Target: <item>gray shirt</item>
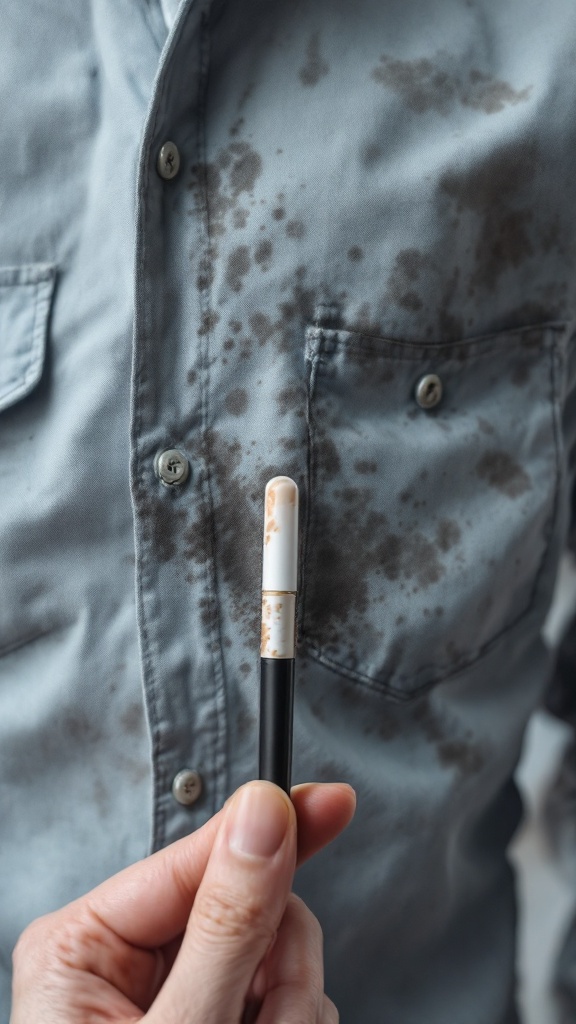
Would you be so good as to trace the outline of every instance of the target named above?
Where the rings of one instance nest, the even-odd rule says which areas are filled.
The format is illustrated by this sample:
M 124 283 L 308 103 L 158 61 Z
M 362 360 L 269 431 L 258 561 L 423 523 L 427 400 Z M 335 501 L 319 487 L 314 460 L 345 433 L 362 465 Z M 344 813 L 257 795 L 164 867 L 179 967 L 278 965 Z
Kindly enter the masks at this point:
M 328 992 L 349 1024 L 514 1024 L 515 905 L 506 848 L 521 811 L 512 776 L 526 722 L 547 683 L 548 655 L 540 637 L 567 528 L 574 422 L 575 168 L 574 68 L 576 9 L 570 0 L 356 1 L 185 0 L 169 33 L 157 0 L 68 0 L 15 4 L 4 1 L 0 44 L 3 145 L 0 152 L 0 734 L 0 1007 L 8 1017 L 10 949 L 29 920 L 72 899 L 128 863 L 199 827 L 256 768 L 260 554 L 264 483 L 276 473 L 296 479 L 303 501 L 294 780 L 345 779 L 358 789 L 358 816 L 346 835 L 299 873 L 297 887 L 325 927 Z

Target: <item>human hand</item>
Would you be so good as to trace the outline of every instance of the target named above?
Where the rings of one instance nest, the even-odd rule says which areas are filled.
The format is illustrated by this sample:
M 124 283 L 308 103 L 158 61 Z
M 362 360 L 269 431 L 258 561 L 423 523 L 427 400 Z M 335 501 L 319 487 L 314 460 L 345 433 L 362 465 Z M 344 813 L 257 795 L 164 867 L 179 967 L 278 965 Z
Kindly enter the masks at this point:
M 241 788 L 202 829 L 122 871 L 73 903 L 32 923 L 21 936 L 14 952 L 13 1008 L 10 1024 L 126 1024 L 136 1021 L 153 1024 L 337 1024 L 338 1012 L 323 991 L 322 933 L 317 921 L 302 901 L 290 893 L 295 867 L 327 844 L 345 828 L 354 813 L 355 797 L 349 786 L 337 784 L 295 786 L 291 801 L 274 785 L 256 781 Z

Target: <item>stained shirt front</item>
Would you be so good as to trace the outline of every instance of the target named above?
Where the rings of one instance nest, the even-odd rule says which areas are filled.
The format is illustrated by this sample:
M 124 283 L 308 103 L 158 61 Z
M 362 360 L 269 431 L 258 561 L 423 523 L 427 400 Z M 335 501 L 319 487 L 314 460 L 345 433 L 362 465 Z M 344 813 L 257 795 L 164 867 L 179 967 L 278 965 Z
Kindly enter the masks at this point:
M 358 813 L 346 835 L 298 873 L 297 887 L 325 928 L 327 988 L 346 1024 L 514 1024 L 515 900 L 506 848 L 521 813 L 513 776 L 525 725 L 546 684 L 549 657 L 540 637 L 567 528 L 574 422 L 574 367 L 576 121 L 573 116 L 576 9 L 568 0 L 525 0 L 357 1 L 169 0 L 33 0 L 25 5 L 3 4 L 0 71 L 4 132 L 0 173 L 0 1008 L 8 1019 L 10 950 L 28 921 L 76 897 L 127 864 L 201 826 L 256 769 L 262 501 L 266 479 L 286 473 L 299 483 L 302 500 L 294 781 L 345 779 L 358 790 Z M 175 455 L 185 471 L 181 483 L 160 479 L 159 456 Z

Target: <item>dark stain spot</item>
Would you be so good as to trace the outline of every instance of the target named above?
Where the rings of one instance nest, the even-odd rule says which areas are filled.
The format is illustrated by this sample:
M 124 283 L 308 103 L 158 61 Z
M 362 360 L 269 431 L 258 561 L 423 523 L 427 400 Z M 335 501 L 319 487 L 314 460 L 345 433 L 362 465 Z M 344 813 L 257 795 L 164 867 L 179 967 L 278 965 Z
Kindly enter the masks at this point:
M 330 479 L 334 477 L 339 473 L 341 465 L 340 459 L 336 445 L 332 438 L 326 436 L 318 438 L 315 448 L 315 458 L 318 471 L 323 474 L 326 478 Z
M 260 345 L 264 345 L 273 335 L 276 329 L 275 326 L 267 315 L 259 311 L 250 316 L 250 326 L 256 337 Z
M 396 304 L 412 312 L 417 312 L 423 307 L 423 303 L 413 286 L 418 279 L 422 270 L 429 266 L 429 258 L 423 255 L 418 249 L 409 248 L 399 252 L 395 258 L 395 262 L 392 272 L 388 278 L 387 289 L 388 298 L 393 300 Z
M 272 255 L 272 243 L 270 239 L 262 239 L 258 244 L 255 251 L 255 261 L 260 265 L 262 269 L 268 269 Z
M 246 227 L 247 221 L 249 215 L 249 211 L 244 208 L 238 208 L 234 209 L 233 214 L 233 225 L 235 229 L 242 229 Z
M 456 768 L 462 776 L 475 774 L 481 770 L 485 762 L 485 757 L 469 730 L 463 729 L 460 723 L 454 716 L 442 715 L 434 709 L 430 696 L 426 696 L 415 705 L 412 712 L 415 722 L 420 726 L 428 740 L 435 745 L 439 763 L 446 768 Z
M 288 237 L 295 239 L 300 239 L 304 237 L 306 230 L 304 223 L 300 220 L 292 220 L 287 222 L 285 230 Z
M 229 337 L 224 341 L 223 348 L 225 351 L 229 351 L 233 349 L 235 346 L 235 339 L 231 337 Z
M 305 393 L 301 385 L 292 385 L 281 389 L 276 396 L 276 401 L 280 415 L 284 415 L 302 405 L 305 399 Z
M 242 289 L 243 279 L 248 273 L 250 269 L 250 259 L 248 247 L 245 244 L 234 249 L 229 255 L 226 273 L 226 282 L 233 292 L 238 292 Z
M 248 392 L 243 388 L 238 387 L 229 392 L 225 399 L 225 407 L 230 414 L 236 416 L 240 416 L 244 414 L 248 406 Z
M 325 60 L 321 57 L 320 50 L 319 32 L 311 34 L 307 47 L 305 64 L 299 69 L 299 78 L 303 85 L 307 87 L 312 87 L 317 85 L 321 78 L 329 73 L 329 66 Z
M 189 385 L 195 384 L 197 379 L 197 372 L 194 368 L 188 371 L 187 377 L 187 381 Z
M 290 437 L 284 437 L 280 438 L 279 442 L 284 449 L 291 452 L 295 451 L 299 448 L 301 443 L 296 438 Z
M 237 732 L 239 739 L 244 739 L 251 734 L 254 733 L 257 725 L 257 718 L 245 708 L 241 708 L 238 713 L 236 722 Z
M 358 246 L 356 245 L 349 248 L 347 255 L 349 260 L 356 262 L 362 260 L 363 256 L 363 250 Z
M 137 513 L 141 519 L 144 542 L 151 544 L 156 558 L 161 562 L 165 563 L 173 559 L 177 553 L 177 546 L 176 542 L 186 518 L 186 509 L 175 506 L 179 497 L 166 488 L 162 487 L 165 494 L 151 494 L 143 484 L 138 484 L 134 490 L 134 497 Z
M 276 221 L 280 221 L 285 217 L 286 213 L 285 209 L 282 207 L 275 207 L 272 211 L 272 216 Z
M 239 667 L 239 671 L 245 676 L 249 675 L 252 670 L 250 663 L 244 660 Z
M 465 169 L 447 171 L 440 180 L 441 191 L 455 202 L 457 212 L 469 211 L 479 219 L 478 229 L 474 232 L 475 244 L 474 250 L 475 268 L 469 280 L 470 288 L 493 289 L 500 275 L 510 268 L 517 268 L 535 252 L 529 233 L 534 221 L 534 211 L 531 204 L 523 204 L 522 199 L 526 186 L 534 177 L 538 169 L 538 149 L 533 141 L 527 140 L 502 146 L 492 152 L 486 160 L 472 164 Z
M 530 478 L 522 468 L 506 451 L 490 450 L 485 453 L 476 465 L 477 476 L 502 493 L 511 498 L 519 497 L 531 488 Z
M 453 547 L 459 543 L 461 539 L 461 531 L 459 526 L 454 520 L 448 519 L 444 519 L 439 522 L 436 535 L 437 544 L 441 551 L 446 552 L 450 551 Z
M 369 460 L 357 460 L 354 464 L 354 468 L 357 473 L 362 474 L 367 474 L 376 473 L 378 468 L 376 462 Z
M 230 130 L 230 135 L 234 136 L 238 135 L 245 121 L 244 117 L 238 117 L 231 127 Z
M 130 735 L 136 735 L 141 733 L 144 725 L 144 710 L 141 702 L 135 702 L 123 711 L 120 717 L 120 724 L 123 731 Z
M 493 435 L 495 432 L 494 427 L 486 419 L 482 417 L 478 417 L 477 420 L 478 427 L 481 432 L 488 435 Z
M 241 226 L 247 211 L 242 211 L 238 206 L 238 201 L 243 194 L 252 194 L 257 180 L 262 172 L 262 158 L 247 142 L 233 141 L 226 147 L 220 150 L 212 162 L 193 165 L 191 169 L 192 176 L 189 188 L 196 194 L 199 207 L 205 212 L 211 236 L 224 234 L 225 228 L 225 219 L 231 211 L 240 210 L 236 216 L 236 225 Z
M 188 544 L 185 554 L 192 564 L 201 567 L 212 557 L 216 558 L 222 581 L 229 593 L 229 609 L 233 621 L 242 623 L 240 631 L 247 649 L 255 649 L 260 631 L 259 602 L 254 600 L 260 589 L 262 501 L 266 482 L 281 471 L 301 482 L 301 467 L 299 459 L 283 458 L 281 468 L 277 463 L 252 467 L 243 474 L 242 467 L 244 449 L 239 440 L 231 441 L 217 431 L 208 430 L 203 440 L 203 456 L 213 470 L 215 528 L 211 510 L 201 507 L 198 515 L 185 534 Z
M 428 58 L 405 61 L 383 54 L 378 65 L 372 72 L 373 80 L 396 93 L 407 107 L 415 113 L 423 113 L 433 110 L 446 116 L 456 104 L 493 114 L 502 110 L 508 105 L 515 105 L 528 99 L 532 86 L 516 91 L 511 85 L 478 69 L 471 69 L 466 73 L 454 66 L 457 58 L 439 51 L 434 61 Z
M 198 336 L 205 336 L 210 333 L 220 320 L 220 316 L 216 311 L 208 310 L 203 313 L 200 326 L 198 330 Z

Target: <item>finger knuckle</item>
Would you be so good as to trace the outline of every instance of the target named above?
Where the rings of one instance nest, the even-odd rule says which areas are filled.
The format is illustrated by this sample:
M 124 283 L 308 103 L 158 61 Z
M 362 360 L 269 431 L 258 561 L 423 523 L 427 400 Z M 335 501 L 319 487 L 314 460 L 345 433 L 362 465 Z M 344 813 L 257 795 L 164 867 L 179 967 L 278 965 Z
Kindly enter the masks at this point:
M 276 930 L 267 919 L 261 901 L 252 896 L 231 891 L 223 887 L 213 887 L 198 898 L 196 905 L 197 912 L 195 924 L 205 940 L 221 942 L 227 940 L 236 941 L 248 937 L 257 937 L 271 941 Z

